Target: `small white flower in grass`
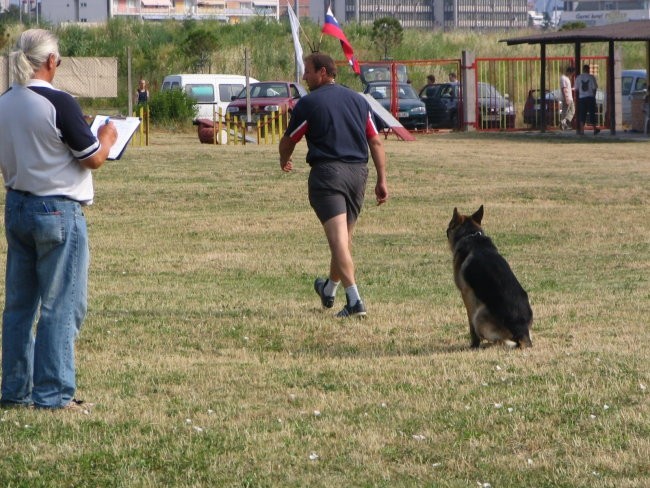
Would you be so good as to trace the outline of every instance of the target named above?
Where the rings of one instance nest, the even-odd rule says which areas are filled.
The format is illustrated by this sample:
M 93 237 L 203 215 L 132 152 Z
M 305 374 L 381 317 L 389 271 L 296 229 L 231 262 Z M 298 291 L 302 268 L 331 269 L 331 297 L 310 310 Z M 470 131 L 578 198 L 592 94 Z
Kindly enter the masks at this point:
M 244 341 L 248 341 L 249 339 L 249 337 L 248 336 L 244 336 L 243 339 Z
M 294 394 L 290 394 L 288 395 L 288 399 L 290 402 L 294 402 L 296 399 L 296 395 Z
M 317 417 L 321 415 L 321 412 L 318 410 L 314 410 L 313 413 L 313 415 Z
M 214 410 L 210 409 L 207 410 L 208 415 L 210 415 L 214 414 Z
M 30 427 L 30 425 L 26 424 L 24 426 L 25 429 L 29 429 Z
M 646 385 L 642 383 L 639 383 L 639 388 L 643 391 L 647 390 L 646 389 Z
M 193 428 L 197 433 L 201 433 L 205 430 L 204 429 L 198 426 L 193 426 Z
M 530 466 L 534 465 L 533 464 L 533 460 L 530 458 L 527 459 L 527 464 Z
M 607 404 L 604 404 L 603 407 L 604 410 L 607 410 L 611 407 Z
M 496 371 L 500 371 L 503 369 L 498 365 L 495 367 Z
M 482 488 L 491 488 L 491 484 L 486 482 L 477 482 L 478 486 Z
M 191 424 L 192 422 L 192 420 L 188 418 L 186 420 L 185 418 L 185 423 L 187 424 Z
M 278 423 L 282 423 L 284 421 L 280 418 L 278 418 L 277 421 Z
M 514 411 L 514 408 L 510 407 L 509 406 L 507 410 L 510 414 L 511 413 Z
M 433 462 L 432 467 L 435 468 L 442 466 L 442 463 L 438 462 L 434 463 Z
M 467 404 L 464 406 L 465 410 L 470 410 L 471 408 L 472 407 L 468 404 Z
M 489 386 L 488 385 L 488 383 L 486 382 L 482 382 L 481 385 L 485 387 Z
M 387 404 L 383 402 L 381 404 L 381 408 L 387 408 Z
M 427 438 L 423 435 L 419 434 L 416 434 L 412 436 L 412 438 L 418 441 L 422 441 L 426 439 Z
M 503 404 L 501 403 L 494 403 L 494 407 L 495 409 L 499 409 L 503 407 Z
M 312 451 L 309 455 L 309 459 L 313 461 L 315 461 L 319 459 L 319 455 L 317 453 L 313 452 Z
M 596 415 L 592 414 L 590 415 L 590 419 L 592 419 L 592 420 L 597 418 Z

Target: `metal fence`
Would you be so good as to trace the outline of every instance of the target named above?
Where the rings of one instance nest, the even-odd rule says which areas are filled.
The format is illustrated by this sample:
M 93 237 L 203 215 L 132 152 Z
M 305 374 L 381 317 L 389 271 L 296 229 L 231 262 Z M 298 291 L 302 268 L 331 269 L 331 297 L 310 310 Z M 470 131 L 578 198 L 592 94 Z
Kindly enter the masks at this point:
M 498 124 L 491 124 L 480 116 L 485 112 L 483 100 L 477 103 L 477 130 L 502 129 L 527 129 L 540 127 L 541 121 L 541 60 L 537 58 L 476 58 L 477 97 L 488 86 L 494 88 L 491 95 L 491 106 L 497 106 L 504 99 L 511 110 L 502 110 L 498 115 Z M 546 123 L 548 127 L 559 127 L 561 106 L 560 77 L 568 66 L 574 64 L 574 57 L 548 57 L 546 63 L 547 90 L 544 95 L 546 99 Z M 599 88 L 596 96 L 598 109 L 597 118 L 598 125 L 603 126 L 607 125 L 605 94 L 607 90 L 607 56 L 590 56 L 581 58 L 582 64 L 589 64 L 591 68 L 590 72 L 596 77 Z M 582 71 L 579 65 L 576 69 L 576 75 Z

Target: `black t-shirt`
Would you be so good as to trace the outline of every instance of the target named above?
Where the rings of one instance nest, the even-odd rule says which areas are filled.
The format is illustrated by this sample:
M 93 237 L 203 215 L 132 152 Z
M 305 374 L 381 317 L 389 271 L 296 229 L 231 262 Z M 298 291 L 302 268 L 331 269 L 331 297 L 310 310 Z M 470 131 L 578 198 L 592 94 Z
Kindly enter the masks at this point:
M 368 163 L 368 139 L 378 134 L 372 115 L 372 110 L 367 100 L 360 94 L 340 85 L 328 84 L 320 87 L 301 99 L 294 108 L 285 135 L 297 143 L 305 135 L 308 145 L 307 162 L 312 166 L 323 162 L 338 161 L 349 163 Z

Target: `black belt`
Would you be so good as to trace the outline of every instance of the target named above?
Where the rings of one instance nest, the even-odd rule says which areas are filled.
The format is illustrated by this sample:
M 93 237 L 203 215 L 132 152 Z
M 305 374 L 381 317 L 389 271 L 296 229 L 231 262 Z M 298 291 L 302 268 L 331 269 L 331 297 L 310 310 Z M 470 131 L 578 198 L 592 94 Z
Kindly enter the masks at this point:
M 7 188 L 8 192 L 9 191 L 15 192 L 24 196 L 35 196 L 35 195 L 29 192 L 21 190 L 19 190 L 11 188 Z
M 68 200 L 74 202 L 78 203 L 82 203 L 78 201 L 66 196 L 62 195 L 53 195 L 39 196 L 27 191 L 14 189 L 12 188 L 7 188 L 8 191 L 14 192 L 26 197 L 47 198 L 55 198 Z

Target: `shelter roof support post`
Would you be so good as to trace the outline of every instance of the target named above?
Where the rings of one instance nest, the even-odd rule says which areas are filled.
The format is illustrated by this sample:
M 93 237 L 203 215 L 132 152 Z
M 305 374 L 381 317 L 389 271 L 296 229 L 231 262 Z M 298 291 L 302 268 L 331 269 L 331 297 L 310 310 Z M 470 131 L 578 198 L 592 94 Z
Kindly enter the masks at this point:
M 646 72 L 649 77 L 650 77 L 650 40 L 646 41 Z
M 573 82 L 575 83 L 575 77 L 581 73 L 581 69 L 582 65 L 581 60 L 581 45 L 578 41 L 574 45 L 574 59 L 575 71 L 574 78 Z M 577 87 L 574 86 L 574 98 L 576 127 L 576 133 L 579 133 L 581 131 L 580 122 L 580 109 L 578 101 L 578 96 Z
M 616 113 L 615 109 L 616 105 L 615 100 L 615 62 L 614 41 L 610 40 L 608 43 L 608 52 L 607 75 L 607 111 L 609 115 L 610 135 L 616 135 Z
M 546 85 L 546 44 L 541 42 L 540 47 L 541 68 L 540 83 L 541 119 L 541 132 L 544 133 L 546 132 L 547 124 L 547 120 L 546 116 L 547 114 Z
M 462 50 L 461 57 L 461 68 L 462 72 L 460 77 L 461 83 L 462 109 L 463 131 L 467 132 L 476 130 L 476 123 L 477 119 L 476 114 L 477 98 L 476 91 L 477 87 L 476 74 L 476 68 L 475 53 Z

